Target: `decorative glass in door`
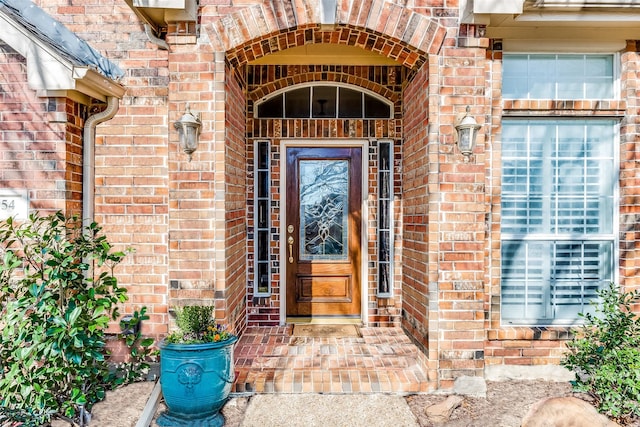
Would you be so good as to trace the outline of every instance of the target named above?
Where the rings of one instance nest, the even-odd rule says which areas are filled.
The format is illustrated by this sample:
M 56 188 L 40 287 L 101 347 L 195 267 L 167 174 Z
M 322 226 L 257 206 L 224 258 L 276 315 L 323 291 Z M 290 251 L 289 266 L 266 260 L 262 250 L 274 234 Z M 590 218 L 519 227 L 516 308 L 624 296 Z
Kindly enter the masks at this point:
M 348 260 L 348 247 L 349 165 L 347 160 L 301 160 L 299 165 L 300 169 L 300 200 L 300 234 L 299 238 L 300 246 L 299 251 L 301 260 Z

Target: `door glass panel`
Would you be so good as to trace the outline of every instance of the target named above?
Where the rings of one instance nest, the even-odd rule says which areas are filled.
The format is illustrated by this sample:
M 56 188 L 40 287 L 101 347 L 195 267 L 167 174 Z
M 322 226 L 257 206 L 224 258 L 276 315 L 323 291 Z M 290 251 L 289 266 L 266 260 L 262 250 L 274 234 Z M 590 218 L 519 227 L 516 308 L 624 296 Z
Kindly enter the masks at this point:
M 348 176 L 349 164 L 347 160 L 301 160 L 299 165 L 300 177 L 300 260 L 347 260 L 348 256 L 348 195 L 349 181 Z

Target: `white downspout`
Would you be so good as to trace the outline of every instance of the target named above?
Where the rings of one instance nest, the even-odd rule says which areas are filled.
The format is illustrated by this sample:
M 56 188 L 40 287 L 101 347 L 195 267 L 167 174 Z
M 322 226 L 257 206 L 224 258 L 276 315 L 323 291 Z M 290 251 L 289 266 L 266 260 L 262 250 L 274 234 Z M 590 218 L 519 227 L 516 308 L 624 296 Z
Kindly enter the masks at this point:
M 165 50 L 169 50 L 169 46 L 167 42 L 166 41 L 155 36 L 152 29 L 151 25 L 145 23 L 144 25 L 145 33 L 148 37 L 149 41 L 155 44 L 161 49 Z
M 119 99 L 111 95 L 107 100 L 107 108 L 102 112 L 92 115 L 86 120 L 83 132 L 83 180 L 82 184 L 83 198 L 82 211 L 83 227 L 87 228 L 94 220 L 95 206 L 95 132 L 97 125 L 114 117 L 119 108 Z

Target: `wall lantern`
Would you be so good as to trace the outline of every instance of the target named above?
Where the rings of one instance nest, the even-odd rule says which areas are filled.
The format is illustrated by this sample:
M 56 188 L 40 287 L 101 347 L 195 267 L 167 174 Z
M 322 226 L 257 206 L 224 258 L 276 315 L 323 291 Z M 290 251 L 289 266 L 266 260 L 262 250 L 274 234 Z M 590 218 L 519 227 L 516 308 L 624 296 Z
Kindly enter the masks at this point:
M 198 115 L 192 113 L 188 103 L 186 106 L 185 112 L 180 119 L 174 123 L 174 127 L 178 130 L 181 149 L 189 156 L 189 161 L 191 161 L 193 152 L 196 151 L 198 143 L 201 125 L 201 121 Z
M 469 156 L 470 156 L 475 148 L 477 132 L 481 126 L 477 123 L 473 117 L 469 115 L 470 107 L 467 105 L 465 115 L 461 118 L 455 126 L 458 135 L 457 144 L 460 151 L 466 158 L 467 161 Z

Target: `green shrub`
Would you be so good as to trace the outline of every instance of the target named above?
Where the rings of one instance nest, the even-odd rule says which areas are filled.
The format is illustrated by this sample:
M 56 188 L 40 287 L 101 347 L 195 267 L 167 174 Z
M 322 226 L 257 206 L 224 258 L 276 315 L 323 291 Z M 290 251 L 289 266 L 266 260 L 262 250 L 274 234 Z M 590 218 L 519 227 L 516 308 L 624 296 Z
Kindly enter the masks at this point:
M 223 325 L 217 323 L 213 315 L 214 311 L 214 306 L 184 306 L 175 308 L 177 330 L 171 333 L 165 338 L 165 342 L 169 343 L 186 344 L 206 343 L 224 341 L 231 338 L 232 336 Z
M 596 306 L 595 314 L 581 314 L 585 321 L 583 326 L 575 331 L 575 337 L 567 343 L 569 351 L 562 360 L 562 365 L 574 371 L 576 376 L 572 383 L 575 391 L 584 392 L 592 396 L 599 411 L 613 418 L 625 421 L 640 416 L 640 318 L 632 312 L 632 306 L 640 297 L 638 291 L 621 293 L 615 285 L 611 284 L 610 288 L 599 291 L 600 304 Z
M 127 300 L 126 289 L 119 286 L 114 273 L 115 267 L 127 254 L 114 251 L 96 223 L 84 228 L 77 218 L 67 218 L 60 212 L 45 217 L 34 214 L 26 222 L 18 224 L 10 218 L 0 224 L 0 419 L 22 420 L 24 426 L 45 424 L 54 416 L 75 420 L 82 426 L 86 421 L 86 414 L 94 403 L 104 398 L 106 390 L 140 376 L 140 371 L 131 366 L 126 366 L 134 372 L 117 373 L 110 369 L 106 344 L 106 329 L 110 321 L 118 317 L 117 305 Z M 130 351 L 143 356 L 149 355 L 151 342 L 143 339 L 138 334 L 129 339 Z M 143 311 L 135 315 L 135 321 L 139 321 L 146 316 Z

